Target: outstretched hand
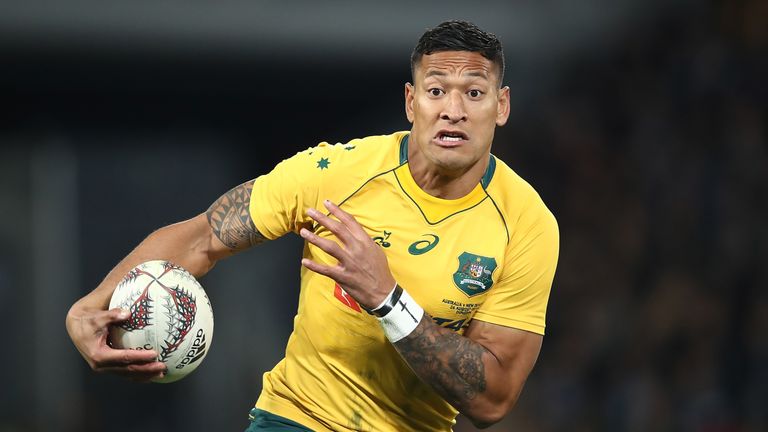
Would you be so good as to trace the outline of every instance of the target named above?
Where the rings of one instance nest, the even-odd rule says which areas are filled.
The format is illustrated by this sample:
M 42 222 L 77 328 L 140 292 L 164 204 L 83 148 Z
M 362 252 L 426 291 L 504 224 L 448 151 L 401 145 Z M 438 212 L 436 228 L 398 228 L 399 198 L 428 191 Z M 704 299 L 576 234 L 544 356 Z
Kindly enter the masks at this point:
M 323 265 L 306 258 L 302 259 L 302 264 L 308 269 L 331 278 L 335 281 L 362 306 L 371 309 L 382 303 L 395 285 L 395 280 L 390 271 L 385 253 L 368 235 L 354 217 L 326 199 L 323 204 L 337 220 L 323 214 L 315 209 L 309 209 L 307 213 L 311 218 L 334 234 L 339 242 L 320 237 L 305 228 L 301 229 L 300 234 L 304 239 L 335 258 L 339 263 L 334 266 Z
M 129 318 L 129 313 L 122 309 L 78 311 L 73 307 L 67 316 L 66 323 L 68 332 L 76 347 L 92 369 L 97 372 L 118 374 L 139 381 L 147 381 L 164 376 L 166 368 L 164 363 L 157 361 L 157 352 L 149 350 L 114 349 L 108 345 L 109 326 L 125 321 Z

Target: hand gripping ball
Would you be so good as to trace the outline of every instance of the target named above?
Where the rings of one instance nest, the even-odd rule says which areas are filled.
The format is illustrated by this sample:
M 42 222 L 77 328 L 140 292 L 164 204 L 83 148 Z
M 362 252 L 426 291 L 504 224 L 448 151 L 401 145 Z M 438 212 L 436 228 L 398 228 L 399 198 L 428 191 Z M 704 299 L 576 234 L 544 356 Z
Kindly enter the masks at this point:
M 186 270 L 167 261 L 157 260 L 143 263 L 130 270 L 113 292 L 109 308 L 117 307 L 130 311 L 130 318 L 110 329 L 109 340 L 113 347 L 143 350 L 157 350 L 158 360 L 166 364 L 168 373 L 162 378 L 153 381 L 165 383 L 177 381 L 196 369 L 202 362 L 210 348 L 213 334 L 213 314 L 210 302 L 204 290 L 197 280 Z

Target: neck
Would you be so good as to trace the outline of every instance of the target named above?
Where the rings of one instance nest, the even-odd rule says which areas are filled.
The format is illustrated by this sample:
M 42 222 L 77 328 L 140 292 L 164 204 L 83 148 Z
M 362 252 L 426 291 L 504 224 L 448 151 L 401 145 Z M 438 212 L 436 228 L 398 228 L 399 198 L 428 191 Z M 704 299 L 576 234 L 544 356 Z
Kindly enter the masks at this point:
M 414 154 L 409 156 L 409 166 L 410 172 L 417 185 L 428 194 L 441 199 L 456 199 L 464 197 L 472 191 L 480 181 L 486 170 L 488 165 L 488 157 L 483 158 L 473 165 L 464 169 L 453 171 L 441 169 L 433 164 L 428 163 L 421 155 Z

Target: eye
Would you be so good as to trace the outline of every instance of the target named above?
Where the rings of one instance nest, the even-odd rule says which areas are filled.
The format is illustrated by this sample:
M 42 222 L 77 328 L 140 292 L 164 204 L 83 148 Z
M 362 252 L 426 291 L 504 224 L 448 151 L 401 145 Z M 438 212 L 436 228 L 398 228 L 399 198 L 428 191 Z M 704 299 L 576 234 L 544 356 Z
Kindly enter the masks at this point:
M 473 89 L 468 92 L 468 94 L 469 96 L 474 99 L 479 98 L 483 93 L 482 91 L 475 89 Z
M 445 92 L 441 89 L 437 88 L 430 88 L 428 91 L 428 93 L 432 96 L 436 96 L 434 97 L 440 96 Z

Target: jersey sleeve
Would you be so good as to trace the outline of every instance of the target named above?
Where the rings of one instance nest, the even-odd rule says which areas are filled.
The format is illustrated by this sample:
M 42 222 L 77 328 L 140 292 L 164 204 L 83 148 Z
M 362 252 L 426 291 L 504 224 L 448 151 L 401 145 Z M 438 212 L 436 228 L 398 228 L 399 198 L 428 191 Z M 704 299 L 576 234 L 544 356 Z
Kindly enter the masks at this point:
M 483 321 L 524 330 L 544 335 L 546 310 L 559 253 L 559 231 L 555 218 L 536 194 L 535 206 L 522 214 L 513 229 L 513 233 L 508 246 L 500 278 L 489 294 L 486 300 L 476 313 L 474 318 Z
M 311 219 L 305 214 L 308 208 L 321 208 L 318 203 L 326 171 L 330 171 L 331 155 L 334 146 L 324 142 L 317 146 L 298 153 L 292 157 L 282 161 L 269 173 L 255 178 L 249 208 L 250 215 L 258 231 L 268 239 L 275 239 L 289 232 L 298 232 L 303 225 L 311 224 Z

